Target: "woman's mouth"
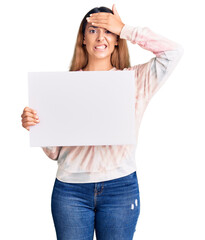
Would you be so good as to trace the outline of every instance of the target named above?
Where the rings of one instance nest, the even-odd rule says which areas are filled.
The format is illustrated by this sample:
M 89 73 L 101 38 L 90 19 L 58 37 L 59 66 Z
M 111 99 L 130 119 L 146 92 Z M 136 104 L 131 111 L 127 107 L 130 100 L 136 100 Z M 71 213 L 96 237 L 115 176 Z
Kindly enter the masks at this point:
M 103 45 L 98 45 L 94 47 L 95 50 L 100 51 L 104 51 L 107 47 L 107 45 L 105 44 L 101 44 Z

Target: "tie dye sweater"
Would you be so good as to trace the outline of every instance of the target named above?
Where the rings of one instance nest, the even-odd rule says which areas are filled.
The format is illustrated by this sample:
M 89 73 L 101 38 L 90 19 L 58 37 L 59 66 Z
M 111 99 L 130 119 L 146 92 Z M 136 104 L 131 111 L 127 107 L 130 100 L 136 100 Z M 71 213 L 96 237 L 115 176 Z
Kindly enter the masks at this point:
M 61 181 L 71 183 L 84 183 L 106 181 L 122 177 L 136 171 L 136 162 L 135 155 L 138 139 L 138 133 L 141 120 L 144 112 L 150 100 L 164 83 L 178 63 L 183 53 L 183 49 L 181 45 L 166 38 L 152 31 L 146 27 L 135 27 L 127 25 L 124 25 L 119 38 L 125 39 L 134 44 L 138 44 L 142 48 L 152 52 L 155 56 L 146 63 L 135 65 L 132 67 L 123 69 L 123 71 L 135 70 L 135 82 L 136 86 L 135 99 L 135 111 L 136 133 L 136 145 L 118 145 L 86 146 L 70 146 L 42 147 L 43 150 L 50 159 L 57 160 L 58 166 L 56 177 Z M 112 71 L 117 71 L 117 69 L 113 67 Z

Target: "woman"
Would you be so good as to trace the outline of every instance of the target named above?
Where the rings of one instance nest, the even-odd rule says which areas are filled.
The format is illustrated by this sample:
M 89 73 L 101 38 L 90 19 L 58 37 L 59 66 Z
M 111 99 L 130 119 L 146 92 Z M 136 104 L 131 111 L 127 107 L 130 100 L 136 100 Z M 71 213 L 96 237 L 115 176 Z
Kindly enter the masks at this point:
M 94 229 L 95 229 L 97 239 L 104 240 L 128 240 L 132 239 L 136 229 L 136 225 L 140 211 L 140 204 L 139 189 L 136 171 L 135 156 L 136 145 L 111 145 L 106 146 L 72 146 L 63 147 L 59 146 L 42 148 L 48 157 L 58 162 L 58 169 L 53 190 L 51 206 L 54 223 L 58 240 L 79 239 L 93 239 Z M 134 27 L 124 24 L 121 20 L 114 4 L 111 10 L 105 7 L 95 8 L 86 14 L 81 23 L 77 37 L 73 58 L 71 64 L 70 71 L 109 71 L 121 70 L 125 71 L 134 70 L 135 74 L 136 93 L 135 98 L 136 136 L 138 136 L 138 130 L 144 112 L 151 98 L 159 89 L 176 66 L 183 53 L 183 49 L 180 45 L 153 32 L 148 28 Z M 136 43 L 143 48 L 157 55 L 148 62 L 130 67 L 128 50 L 126 40 Z M 30 126 L 33 126 L 40 122 L 35 111 L 27 106 L 22 113 L 22 126 L 28 130 Z

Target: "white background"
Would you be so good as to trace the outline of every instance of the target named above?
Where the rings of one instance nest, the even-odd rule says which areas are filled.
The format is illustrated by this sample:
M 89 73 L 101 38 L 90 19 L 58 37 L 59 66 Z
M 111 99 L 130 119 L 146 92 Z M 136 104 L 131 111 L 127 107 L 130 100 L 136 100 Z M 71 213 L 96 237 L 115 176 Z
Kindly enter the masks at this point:
M 205 101 L 204 92 L 204 54 L 205 48 L 204 25 L 202 1 L 156 0 L 133 1 L 129 0 L 116 1 L 116 6 L 123 22 L 133 26 L 145 26 L 162 35 L 181 44 L 184 48 L 184 54 L 180 62 L 165 84 L 153 98 L 146 109 L 140 129 L 138 146 L 136 154 L 137 172 L 141 197 L 141 210 L 134 238 L 140 240 L 154 239 L 161 240 L 182 239 L 201 240 L 205 239 L 204 225 L 205 221 L 205 200 L 204 187 L 205 177 L 204 173 L 205 149 L 204 144 L 205 126 L 204 105 Z M 26 240 L 47 239 L 52 240 L 56 239 L 50 208 L 50 199 L 57 168 L 57 164 L 46 156 L 41 148 L 29 148 L 29 132 L 21 126 L 21 115 L 24 108 L 28 103 L 27 71 L 67 71 L 72 57 L 79 25 L 84 15 L 92 8 L 103 6 L 112 7 L 112 1 L 100 1 L 32 0 L 7 1 L 0 4 L 1 41 L 0 48 L 0 96 L 1 122 L 0 126 L 1 144 L 1 153 L 0 188 L 1 192 L 0 205 L 0 216 L 1 224 L 0 239 L 17 239 Z M 149 61 L 154 55 L 136 45 L 128 43 L 132 65 Z

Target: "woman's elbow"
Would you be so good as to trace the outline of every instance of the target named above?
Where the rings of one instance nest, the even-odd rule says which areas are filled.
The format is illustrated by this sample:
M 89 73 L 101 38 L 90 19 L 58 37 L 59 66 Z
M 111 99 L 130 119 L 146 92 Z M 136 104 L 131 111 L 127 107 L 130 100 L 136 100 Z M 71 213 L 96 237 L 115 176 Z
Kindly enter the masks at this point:
M 53 160 L 57 160 L 59 155 L 60 149 L 59 147 L 42 147 L 42 148 L 44 152 L 49 158 Z

